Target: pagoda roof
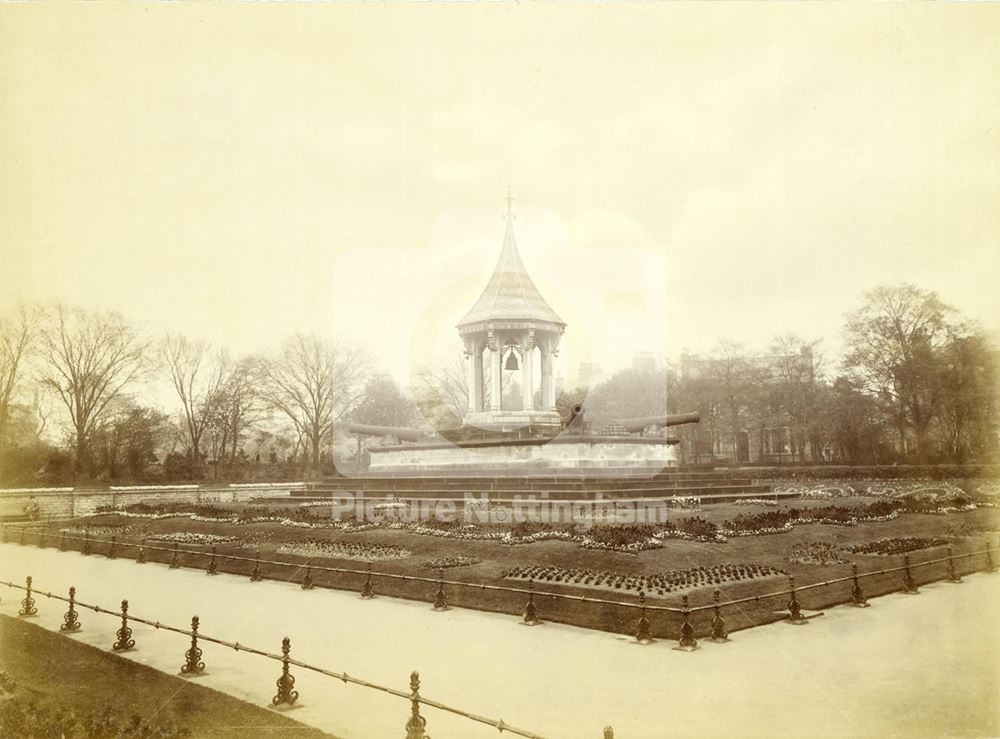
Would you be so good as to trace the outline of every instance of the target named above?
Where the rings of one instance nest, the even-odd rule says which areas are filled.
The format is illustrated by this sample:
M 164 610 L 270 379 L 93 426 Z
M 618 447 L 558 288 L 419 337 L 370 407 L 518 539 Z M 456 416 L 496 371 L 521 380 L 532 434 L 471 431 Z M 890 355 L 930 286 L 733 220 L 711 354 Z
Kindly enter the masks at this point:
M 475 304 L 458 325 L 459 329 L 470 328 L 474 325 L 496 322 L 538 323 L 562 327 L 566 325 L 542 296 L 525 268 L 518 251 L 514 234 L 512 214 L 508 211 L 504 241 L 497 265 L 485 289 Z

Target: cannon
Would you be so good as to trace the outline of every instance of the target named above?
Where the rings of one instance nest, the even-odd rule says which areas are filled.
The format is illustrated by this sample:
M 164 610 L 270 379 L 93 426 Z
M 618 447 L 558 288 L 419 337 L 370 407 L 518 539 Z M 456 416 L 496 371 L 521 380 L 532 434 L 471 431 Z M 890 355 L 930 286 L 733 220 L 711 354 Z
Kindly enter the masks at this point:
M 616 419 L 616 422 L 620 424 L 630 433 L 641 432 L 646 428 L 652 426 L 661 426 L 666 427 L 697 423 L 700 421 L 700 413 L 696 412 L 678 414 L 631 418 L 623 419 Z
M 359 424 L 350 424 L 347 432 L 361 436 L 375 436 L 380 437 L 391 436 L 395 437 L 401 441 L 409 441 L 414 442 L 418 441 L 422 438 L 423 434 L 420 430 L 406 427 L 389 427 Z

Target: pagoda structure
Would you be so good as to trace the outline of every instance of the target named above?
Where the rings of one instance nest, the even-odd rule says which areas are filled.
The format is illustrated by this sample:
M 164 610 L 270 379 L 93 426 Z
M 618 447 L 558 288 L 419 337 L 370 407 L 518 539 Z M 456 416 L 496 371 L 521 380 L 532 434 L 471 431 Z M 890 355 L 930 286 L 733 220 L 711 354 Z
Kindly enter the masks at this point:
M 515 238 L 512 199 L 508 192 L 505 233 L 498 263 L 481 296 L 457 326 L 464 345 L 468 376 L 469 404 L 464 419 L 465 426 L 503 432 L 525 429 L 542 432 L 560 429 L 561 420 L 555 406 L 554 362 L 558 355 L 560 341 L 566 325 L 543 297 L 529 275 L 519 254 Z M 512 408 L 505 408 L 503 394 L 504 372 L 519 371 L 521 398 Z

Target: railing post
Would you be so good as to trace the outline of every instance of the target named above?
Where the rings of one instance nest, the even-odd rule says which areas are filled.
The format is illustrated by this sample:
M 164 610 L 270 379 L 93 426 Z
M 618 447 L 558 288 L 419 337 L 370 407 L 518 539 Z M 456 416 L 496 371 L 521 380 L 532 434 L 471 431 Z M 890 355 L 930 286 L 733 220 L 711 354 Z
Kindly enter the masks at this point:
M 289 671 L 289 663 L 290 641 L 289 637 L 284 637 L 282 643 L 282 674 L 276 682 L 277 689 L 277 693 L 272 699 L 272 704 L 276 706 L 282 704 L 291 705 L 295 703 L 299 695 L 297 691 L 293 690 L 295 680 Z
M 639 594 L 640 614 L 639 620 L 637 626 L 636 639 L 641 643 L 648 643 L 652 641 L 652 636 L 650 628 L 650 623 L 646 614 L 646 601 L 644 591 L 640 590 Z
M 26 546 L 26 533 L 25 535 L 26 528 L 24 524 L 21 524 L 19 532 L 19 546 Z
M 216 551 L 216 547 L 212 545 L 211 552 L 211 557 L 210 562 L 207 569 L 206 574 L 210 575 L 214 575 L 218 574 L 217 572 Z
M 909 594 L 916 594 L 919 592 L 913 579 L 910 567 L 910 560 L 909 555 L 904 555 L 904 580 L 903 582 L 904 588 L 903 592 Z
M 28 617 L 33 616 L 37 614 L 37 610 L 34 599 L 32 597 L 32 576 L 26 576 L 26 594 L 21 603 L 21 608 L 18 613 L 19 616 Z
M 90 538 L 89 530 L 85 530 L 85 534 L 83 547 L 82 552 L 83 555 L 89 555 L 91 551 Z
M 107 557 L 110 559 L 116 559 L 116 537 L 117 536 L 113 535 Z
M 60 542 L 58 548 L 61 552 L 66 550 L 66 536 L 65 531 L 60 531 Z
M 262 580 L 262 577 L 260 569 L 260 551 L 258 550 L 256 554 L 255 565 L 250 577 L 250 582 L 256 582 Z
M 864 595 L 859 580 L 857 564 L 852 564 L 852 574 L 853 582 L 851 594 L 852 598 L 851 605 L 862 608 L 867 607 L 870 605 Z
M 442 567 L 439 572 L 438 588 L 435 597 L 433 608 L 433 610 L 438 611 L 448 610 L 449 608 L 445 593 L 443 580 L 444 572 Z
M 78 614 L 75 610 L 75 598 L 76 588 L 71 586 L 69 589 L 69 596 L 68 609 L 64 617 L 64 622 L 60 627 L 60 631 L 68 632 L 80 630 L 80 624 L 78 620 Z
M 368 561 L 366 578 L 362 586 L 361 597 L 366 599 L 370 599 L 374 597 L 374 594 L 372 578 L 372 563 Z
M 986 553 L 985 571 L 989 573 L 996 573 L 996 567 L 993 561 L 991 551 L 991 542 L 987 541 L 985 555 Z
M 410 678 L 411 702 L 411 714 L 406 724 L 406 739 L 428 739 L 425 731 L 426 719 L 420 715 L 419 708 L 420 708 L 419 685 L 420 687 L 419 675 L 417 671 L 412 671 Z
M 311 573 L 311 560 L 306 563 L 306 570 L 301 587 L 304 590 L 314 589 L 313 579 Z
M 523 613 L 523 623 L 527 625 L 537 625 L 541 623 L 540 619 L 538 618 L 537 609 L 533 599 L 533 579 L 529 579 L 528 584 L 528 600 Z
M 956 570 L 953 555 L 953 548 L 949 544 L 948 549 L 948 578 L 950 582 L 957 583 L 961 583 L 962 581 Z
M 788 604 L 789 616 L 786 622 L 797 625 L 807 624 L 807 620 L 803 617 L 800 604 L 798 602 L 794 576 L 789 576 L 790 600 Z
M 683 620 L 681 626 L 678 646 L 673 649 L 685 651 L 694 651 L 697 647 L 697 642 L 694 636 L 694 629 L 690 622 L 690 608 L 688 595 L 684 595 L 682 598 Z
M 113 645 L 112 649 L 115 651 L 122 651 L 131 649 L 136 645 L 132 638 L 132 630 L 128 626 L 127 616 L 128 608 L 128 601 L 124 599 L 121 603 L 121 610 L 122 624 L 120 629 L 116 632 L 117 640 Z
M 181 674 L 192 674 L 202 672 L 205 668 L 205 663 L 201 661 L 202 651 L 198 646 L 197 641 L 198 637 L 199 617 L 196 615 L 192 617 L 191 626 L 191 645 L 185 654 L 186 662 L 181 668 Z
M 713 605 L 714 613 L 712 621 L 712 634 L 709 641 L 720 643 L 729 641 L 724 621 L 721 615 L 721 590 L 715 589 L 713 593 Z
M 173 547 L 172 558 L 168 568 L 172 569 L 176 569 L 180 567 L 178 556 L 178 544 L 179 543 L 175 542 Z
M 144 546 L 145 539 L 141 539 L 136 561 L 139 565 L 140 564 L 146 563 L 146 556 Z

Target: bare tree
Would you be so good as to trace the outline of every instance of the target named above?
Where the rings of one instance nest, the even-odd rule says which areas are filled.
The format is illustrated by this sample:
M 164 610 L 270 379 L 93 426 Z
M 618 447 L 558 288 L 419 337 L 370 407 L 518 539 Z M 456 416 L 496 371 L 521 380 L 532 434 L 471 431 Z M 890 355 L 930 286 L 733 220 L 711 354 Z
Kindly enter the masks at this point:
M 849 353 L 843 367 L 861 387 L 880 399 L 897 424 L 901 451 L 906 452 L 907 430 L 912 428 L 918 460 L 925 461 L 928 453 L 927 432 L 938 411 L 940 396 L 938 356 L 953 332 L 953 309 L 942 302 L 936 293 L 921 290 L 909 283 L 892 287 L 880 286 L 866 293 L 862 306 L 849 316 L 845 331 Z
M 260 402 L 261 398 L 256 380 L 259 372 L 259 360 L 255 357 L 248 357 L 238 361 L 226 375 L 220 391 L 217 395 L 222 419 L 226 427 L 226 435 L 230 442 L 229 457 L 229 469 L 231 470 L 236 460 L 240 442 L 259 419 Z
M 226 460 L 226 470 L 231 472 L 235 464 L 242 440 L 259 420 L 262 403 L 262 395 L 259 388 L 260 360 L 253 355 L 234 362 L 224 350 L 220 350 L 214 358 L 215 370 L 219 375 L 218 387 L 210 396 L 205 412 L 207 420 L 203 442 L 206 438 L 213 462 L 214 476 L 218 480 L 220 464 Z
M 189 449 L 193 465 L 198 465 L 201 458 L 201 439 L 210 421 L 210 408 L 225 379 L 225 364 L 221 361 L 210 361 L 210 346 L 205 342 L 191 342 L 184 336 L 167 334 L 160 347 L 161 358 L 182 406 L 182 426 L 184 433 L 182 439 Z M 216 353 L 216 359 L 222 357 Z
M 100 311 L 86 311 L 58 306 L 51 322 L 42 333 L 43 366 L 40 373 L 40 381 L 56 393 L 69 412 L 75 450 L 75 472 L 82 473 L 87 457 L 89 440 L 109 405 L 129 384 L 138 379 L 146 367 L 145 356 L 150 344 L 116 312 Z
M 457 353 L 448 364 L 436 369 L 425 367 L 419 374 L 417 388 L 415 392 L 417 405 L 425 419 L 436 429 L 452 428 L 460 424 L 468 409 L 469 399 L 469 380 L 467 364 Z M 489 383 L 484 382 L 484 392 L 488 392 Z M 488 397 L 483 401 L 488 405 Z
M 815 461 L 818 451 L 818 434 L 816 421 L 821 400 L 821 389 L 819 341 L 805 341 L 792 334 L 775 336 L 770 347 L 769 358 L 771 377 L 771 391 L 778 408 L 786 413 L 790 421 L 791 429 L 792 454 L 798 456 L 799 461 L 805 461 L 805 451 L 808 441 Z
M 350 414 L 351 419 L 355 422 L 363 424 L 391 427 L 409 427 L 415 423 L 419 415 L 417 407 L 413 400 L 404 394 L 390 377 L 382 375 L 376 375 L 369 380 L 364 389 L 363 395 Z
M 424 367 L 419 373 L 417 386 L 414 392 L 417 404 L 422 414 L 435 429 L 450 429 L 461 425 L 468 410 L 470 387 L 467 361 L 456 351 L 449 362 L 443 366 L 436 368 Z M 482 385 L 484 408 L 490 408 L 492 383 L 491 376 L 493 363 L 484 361 Z M 517 372 L 501 372 L 501 386 L 502 396 L 510 395 L 511 384 L 516 384 L 514 378 Z
M 23 304 L 19 304 L 12 318 L 0 320 L 0 470 L 2 468 L 6 445 L 10 410 L 24 375 L 25 363 L 34 348 L 35 341 L 38 337 L 40 323 L 38 311 Z
M 320 468 L 321 446 L 330 439 L 333 425 L 353 409 L 362 395 L 367 376 L 366 369 L 367 362 L 362 352 L 355 347 L 345 346 L 335 347 L 332 342 L 313 335 L 295 334 L 286 341 L 279 352 L 261 363 L 265 396 L 270 405 L 286 415 L 311 449 L 311 464 L 316 469 Z
M 986 334 L 974 326 L 967 328 L 969 335 L 955 337 L 944 348 L 940 364 L 941 401 L 939 414 L 942 439 L 952 460 L 963 464 L 970 455 L 975 458 L 988 459 L 996 448 L 995 433 L 998 398 L 997 389 L 998 370 L 995 350 Z
M 755 420 L 750 417 L 755 406 L 756 395 L 764 380 L 764 372 L 753 364 L 741 344 L 723 340 L 717 347 L 708 366 L 708 377 L 715 386 L 720 405 L 728 421 L 730 434 L 732 438 L 734 461 L 738 463 L 744 461 L 743 456 L 749 452 L 740 443 L 744 428 L 748 427 Z

